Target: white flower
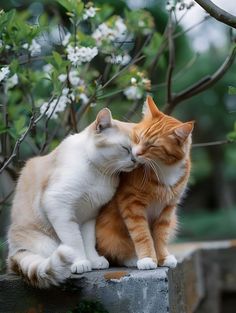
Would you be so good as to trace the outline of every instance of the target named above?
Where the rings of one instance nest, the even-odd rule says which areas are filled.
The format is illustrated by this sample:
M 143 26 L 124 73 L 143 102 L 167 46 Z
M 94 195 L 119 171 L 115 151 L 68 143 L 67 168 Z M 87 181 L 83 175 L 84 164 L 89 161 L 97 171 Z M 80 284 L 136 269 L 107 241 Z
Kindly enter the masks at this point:
M 29 48 L 29 44 L 27 43 L 26 43 L 22 45 L 22 48 L 27 49 Z
M 41 114 L 43 114 L 45 113 L 47 117 L 51 117 L 53 119 L 57 119 L 58 117 L 58 113 L 64 111 L 67 105 L 67 104 L 71 103 L 72 96 L 69 94 L 69 90 L 70 89 L 66 88 L 64 90 L 63 88 L 62 94 L 58 99 L 54 99 L 50 104 L 46 102 L 45 102 L 41 105 L 40 110 Z
M 10 72 L 9 67 L 7 66 L 3 67 L 2 67 L 0 71 L 0 82 L 3 80 L 7 78 Z
M 90 107 L 95 107 L 97 104 L 98 103 L 92 102 L 90 105 Z
M 91 47 L 79 47 L 81 48 L 77 47 L 79 46 L 73 47 L 70 45 L 69 45 L 66 50 L 67 52 L 67 58 L 71 61 L 72 65 L 77 66 L 75 65 L 80 65 L 84 62 L 89 62 L 98 54 L 98 50 L 97 47 L 89 48 Z
M 37 43 L 35 39 L 33 39 L 30 46 L 29 45 L 29 49 L 31 56 L 35 56 L 41 53 L 41 46 Z
M 80 84 L 78 83 L 81 83 L 81 80 L 79 76 L 78 75 L 78 71 L 76 70 L 71 70 L 69 73 L 69 80 L 72 86 L 76 86 Z
M 7 89 L 13 88 L 14 86 L 18 84 L 18 78 L 17 74 L 14 74 L 14 75 L 10 77 L 7 81 Z
M 51 73 L 53 69 L 53 66 L 50 64 L 45 64 L 43 67 L 43 71 L 46 73 Z
M 67 33 L 64 37 L 62 41 L 62 45 L 65 46 L 69 43 L 69 38 L 70 40 L 71 34 L 69 33 Z
M 100 46 L 101 45 L 103 40 L 115 41 L 116 40 L 121 41 L 125 39 L 127 35 L 127 28 L 122 18 L 120 17 L 119 16 L 115 22 L 114 28 L 111 28 L 105 23 L 100 24 L 97 29 L 96 29 L 92 35 L 92 36 L 96 41 L 98 46 Z
M 108 56 L 106 57 L 105 60 L 107 63 L 117 64 L 126 65 L 130 62 L 131 58 L 130 55 L 126 54 L 124 56 L 120 55 L 114 56 L 116 55 Z
M 5 47 L 8 51 L 11 47 L 10 45 L 6 45 Z
M 131 87 L 127 87 L 124 91 L 124 95 L 128 98 L 127 99 L 131 100 L 135 100 L 143 98 L 142 97 L 142 91 L 136 86 L 129 86 Z
M 135 77 L 132 77 L 131 80 L 131 84 L 136 84 L 137 80 Z
M 61 82 L 65 82 L 67 78 L 67 75 L 65 74 L 60 74 L 58 77 L 59 81 Z
M 173 10 L 175 7 L 175 1 L 173 0 L 167 0 L 166 3 L 166 10 L 169 11 Z
M 90 9 L 85 9 L 85 11 L 83 15 L 83 20 L 86 20 L 90 17 L 94 17 L 96 14 L 96 9 L 93 7 L 88 8 Z
M 0 38 L 0 48 L 3 47 L 3 42 Z
M 86 104 L 85 105 L 89 102 L 89 99 L 85 93 L 81 93 L 79 96 L 79 97 L 82 102 L 82 104 Z

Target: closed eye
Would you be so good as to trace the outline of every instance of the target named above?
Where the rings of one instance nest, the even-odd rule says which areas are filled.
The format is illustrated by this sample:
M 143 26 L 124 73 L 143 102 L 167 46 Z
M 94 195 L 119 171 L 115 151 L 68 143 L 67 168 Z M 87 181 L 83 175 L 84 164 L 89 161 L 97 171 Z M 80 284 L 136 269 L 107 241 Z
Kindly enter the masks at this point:
M 130 152 L 130 148 L 123 146 L 121 147 L 128 152 L 129 155 Z

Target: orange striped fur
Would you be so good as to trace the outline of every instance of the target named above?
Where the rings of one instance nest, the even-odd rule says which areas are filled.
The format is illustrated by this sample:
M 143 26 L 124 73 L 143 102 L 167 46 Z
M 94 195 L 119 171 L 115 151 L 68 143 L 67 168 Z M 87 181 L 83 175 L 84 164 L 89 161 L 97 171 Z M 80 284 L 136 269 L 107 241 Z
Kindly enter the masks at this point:
M 171 266 L 166 261 L 169 255 L 167 244 L 170 238 L 174 233 L 177 225 L 176 210 L 176 206 L 180 201 L 186 187 L 189 177 L 191 164 L 190 159 L 191 134 L 193 127 L 193 122 L 183 123 L 176 119 L 166 115 L 158 110 L 152 98 L 148 97 L 147 102 L 147 109 L 142 121 L 133 128 L 133 141 L 135 145 L 132 151 L 134 155 L 141 164 L 138 168 L 129 173 L 122 173 L 119 187 L 113 199 L 106 205 L 102 209 L 97 219 L 96 231 L 97 235 L 97 246 L 99 253 L 107 258 L 114 263 L 123 264 L 135 257 L 139 260 L 146 258 L 151 258 L 154 264 Z

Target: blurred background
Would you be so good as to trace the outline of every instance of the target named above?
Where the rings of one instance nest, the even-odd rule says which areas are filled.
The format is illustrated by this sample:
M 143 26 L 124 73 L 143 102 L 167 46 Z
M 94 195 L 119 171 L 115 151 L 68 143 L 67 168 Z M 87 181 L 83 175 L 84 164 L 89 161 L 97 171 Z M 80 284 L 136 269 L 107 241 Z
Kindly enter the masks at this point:
M 85 64 L 83 69 L 79 69 L 80 81 L 80 90 L 74 86 L 71 78 L 69 87 L 76 95 L 62 112 L 58 111 L 58 116 L 50 119 L 47 112 L 36 126 L 31 128 L 22 142 L 16 156 L 0 175 L 0 251 L 4 255 L 6 248 L 5 238 L 9 221 L 9 211 L 16 180 L 24 161 L 33 156 L 46 153 L 54 148 L 66 135 L 80 130 L 92 121 L 100 107 L 109 106 L 115 118 L 132 121 L 140 121 L 143 102 L 147 93 L 151 94 L 160 108 L 166 110 L 183 121 L 196 120 L 196 125 L 193 135 L 192 162 L 192 173 L 187 194 L 179 208 L 180 230 L 176 241 L 192 241 L 236 238 L 236 145 L 234 141 L 236 129 L 236 96 L 233 91 L 236 86 L 236 63 L 230 65 L 220 79 L 200 93 L 182 99 L 177 103 L 172 102 L 173 98 L 201 80 L 209 80 L 231 54 L 234 46 L 234 34 L 230 28 L 208 16 L 204 10 L 195 3 L 179 1 L 176 6 L 172 2 L 166 5 L 165 1 L 138 0 L 118 1 L 114 0 L 106 1 L 94 1 L 94 7 L 99 8 L 91 24 L 85 18 L 76 28 L 80 44 L 94 44 L 95 35 L 91 38 L 98 26 L 107 21 L 110 27 L 115 27 L 111 16 L 121 16 L 128 30 L 124 38 L 103 43 L 101 52 L 89 64 Z M 40 26 L 40 33 L 29 34 L 28 48 L 34 37 L 41 48 L 41 53 L 30 54 L 26 45 L 23 52 L 24 36 L 5 34 L 1 39 L 1 49 L 0 64 L 2 68 L 10 63 L 11 76 L 16 72 L 19 80 L 12 88 L 1 83 L 0 96 L 1 109 L 0 122 L 1 148 L 1 166 L 11 155 L 16 142 L 26 130 L 32 116 L 39 116 L 43 105 L 53 93 L 58 95 L 63 79 L 62 75 L 68 75 L 68 62 L 63 41 L 68 32 L 73 33 L 73 16 L 67 14 L 68 8 L 60 1 L 43 1 L 9 0 L 1 3 L 0 8 L 8 12 L 15 8 L 18 15 L 8 28 L 14 34 L 27 23 Z M 167 73 L 170 66 L 167 24 L 171 14 L 172 39 L 174 46 L 174 70 L 171 77 L 171 84 L 168 88 Z M 236 16 L 236 8 L 233 1 L 214 1 Z M 123 53 L 131 59 L 121 62 L 117 56 Z M 222 141 L 222 144 L 202 145 L 204 143 Z M 171 88 L 172 100 L 167 97 L 167 90 Z M 90 3 L 83 1 L 87 8 L 91 7 Z M 0 17 L 0 29 L 3 24 L 1 12 Z M 53 70 L 44 67 L 49 63 Z M 78 78 L 78 73 L 73 75 Z

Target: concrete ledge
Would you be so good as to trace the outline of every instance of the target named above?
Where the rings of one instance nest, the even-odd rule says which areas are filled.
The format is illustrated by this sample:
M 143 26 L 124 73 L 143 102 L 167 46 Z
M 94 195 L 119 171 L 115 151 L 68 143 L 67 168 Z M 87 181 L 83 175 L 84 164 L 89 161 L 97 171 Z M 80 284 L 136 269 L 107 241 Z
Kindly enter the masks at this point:
M 28 286 L 19 278 L 15 276 L 5 275 L 0 276 L 0 313 L 68 313 L 75 309 L 82 300 L 99 301 L 109 313 L 172 313 L 211 312 L 218 313 L 220 305 L 219 295 L 222 291 L 227 292 L 236 292 L 236 245 L 233 241 L 204 244 L 185 244 L 172 246 L 171 250 L 177 254 L 179 261 L 177 268 L 172 270 L 163 267 L 156 270 L 142 271 L 124 268 L 114 268 L 107 270 L 95 271 L 81 275 L 75 275 L 64 285 L 59 288 L 52 288 L 48 290 L 39 290 Z

